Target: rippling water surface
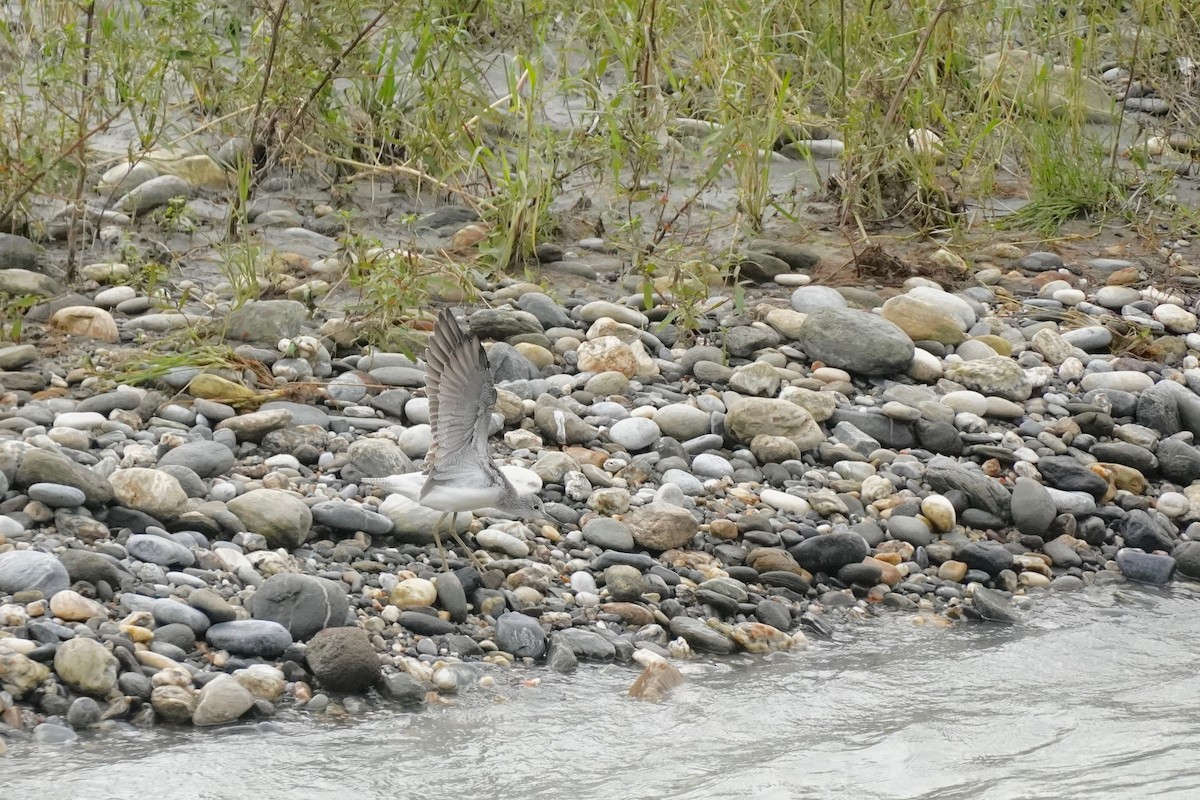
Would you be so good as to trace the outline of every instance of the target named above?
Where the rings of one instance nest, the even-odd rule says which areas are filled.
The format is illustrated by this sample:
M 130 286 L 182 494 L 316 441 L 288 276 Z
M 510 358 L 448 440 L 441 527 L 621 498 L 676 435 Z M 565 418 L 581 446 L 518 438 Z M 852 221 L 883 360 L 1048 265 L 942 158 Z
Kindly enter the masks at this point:
M 473 690 L 451 705 L 410 713 L 380 713 L 349 722 L 318 722 L 294 712 L 277 719 L 281 732 L 265 733 L 248 726 L 205 732 L 158 730 L 104 736 L 61 749 L 14 744 L 9 758 L 0 761 L 0 798 L 127 798 L 152 786 L 154 800 L 252 797 L 256 800 L 359 797 L 482 798 L 862 798 L 945 800 L 1196 798 L 1200 741 L 1200 597 L 1183 587 L 1170 593 L 1125 586 L 1047 598 L 1016 628 L 971 623 L 944 630 L 891 614 L 839 632 L 834 642 L 815 642 L 806 652 L 755 659 L 693 661 L 682 667 L 688 681 L 660 704 L 637 702 L 623 696 L 637 672 L 628 666 L 587 666 L 568 676 L 546 675 L 536 688 L 500 680 L 497 690 Z

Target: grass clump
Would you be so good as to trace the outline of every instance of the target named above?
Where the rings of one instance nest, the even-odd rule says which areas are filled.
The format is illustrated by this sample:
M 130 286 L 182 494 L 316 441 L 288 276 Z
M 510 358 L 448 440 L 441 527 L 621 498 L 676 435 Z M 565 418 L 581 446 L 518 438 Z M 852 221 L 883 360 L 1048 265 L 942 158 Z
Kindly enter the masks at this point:
M 53 198 L 70 211 L 71 262 L 88 241 L 85 207 L 99 169 L 164 149 L 232 154 L 228 245 L 243 242 L 247 210 L 268 176 L 291 173 L 322 183 L 336 197 L 347 197 L 364 182 L 423 204 L 454 202 L 472 207 L 482 219 L 479 240 L 451 256 L 398 254 L 355 263 L 350 279 L 384 320 L 398 320 L 420 308 L 431 281 L 453 262 L 455 280 L 529 265 L 539 242 L 585 228 L 616 241 L 635 272 L 651 261 L 661 275 L 694 258 L 700 245 L 724 250 L 778 222 L 798 219 L 810 198 L 825 191 L 839 204 L 841 222 L 862 232 L 899 223 L 941 237 L 960 235 L 1028 201 L 1006 224 L 1051 233 L 1073 217 L 1136 224 L 1144 231 L 1178 229 L 1194 221 L 1171 201 L 1154 163 L 1117 157 L 1141 137 L 1193 131 L 1200 116 L 1200 10 L 1185 0 L 1050 5 L 1010 0 L 878 2 L 871 0 L 702 0 L 688 6 L 657 0 L 546 0 L 359 4 L 353 0 L 257 0 L 232 5 L 214 0 L 147 0 L 137 5 L 28 1 L 0 21 L 0 223 L 19 231 L 35 200 Z M 236 297 L 251 297 L 263 291 L 251 244 L 227 262 Z M 1122 114 L 1111 98 L 1152 93 L 1167 104 L 1163 115 Z M 167 229 L 187 229 L 182 207 L 160 214 Z

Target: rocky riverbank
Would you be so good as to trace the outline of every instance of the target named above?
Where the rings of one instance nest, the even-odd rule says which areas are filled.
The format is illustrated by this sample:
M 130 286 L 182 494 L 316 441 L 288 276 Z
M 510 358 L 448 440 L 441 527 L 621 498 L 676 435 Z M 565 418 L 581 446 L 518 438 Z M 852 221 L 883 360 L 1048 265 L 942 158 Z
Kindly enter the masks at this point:
M 1129 579 L 1155 585 L 1200 577 L 1200 335 L 1189 286 L 1148 281 L 1144 264 L 1101 257 L 1077 261 L 1000 245 L 965 261 L 944 250 L 930 256 L 946 285 L 924 278 L 837 288 L 811 283 L 820 258 L 784 243 L 758 242 L 745 260 L 760 267 L 743 309 L 716 297 L 699 310 L 695 341 L 617 280 L 597 282 L 596 242 L 558 252 L 553 275 L 581 277 L 584 286 L 548 292 L 546 285 L 508 281 L 484 288 L 482 304 L 456 310 L 485 339 L 500 388 L 494 428 L 497 455 L 539 474 L 548 520 L 536 525 L 464 514 L 455 523 L 488 567 L 481 576 L 458 551 L 443 571 L 430 532 L 437 515 L 399 496 L 374 495 L 360 479 L 418 470 L 430 440 L 421 362 L 353 344 L 335 312 L 314 317 L 298 300 L 251 300 L 223 321 L 240 361 L 215 367 L 173 366 L 139 387 L 116 385 L 124 350 L 205 316 L 200 307 L 164 312 L 123 280 L 120 264 L 91 265 L 83 292 L 67 294 L 35 268 L 39 258 L 17 237 L 7 239 L 0 283 L 50 296 L 27 315 L 25 334 L 39 343 L 0 347 L 0 745 L 72 741 L 82 732 L 158 723 L 213 725 L 271 716 L 283 705 L 325 715 L 431 702 L 473 686 L 593 660 L 650 663 L 639 693 L 659 695 L 675 678 L 669 662 L 702 654 L 768 653 L 800 647 L 876 610 L 912 615 L 915 622 L 1018 621 L 1040 594 Z M 1161 258 L 1181 270 L 1185 241 Z

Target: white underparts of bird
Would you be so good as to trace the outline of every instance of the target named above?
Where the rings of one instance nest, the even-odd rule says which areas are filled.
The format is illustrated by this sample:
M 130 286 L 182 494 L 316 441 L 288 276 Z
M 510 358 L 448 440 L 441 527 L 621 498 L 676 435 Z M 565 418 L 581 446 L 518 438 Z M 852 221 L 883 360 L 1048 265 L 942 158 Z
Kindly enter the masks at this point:
M 379 486 L 390 493 L 399 494 L 427 508 L 444 512 L 460 512 L 477 510 L 496 502 L 498 498 L 498 489 L 494 487 L 472 489 L 468 487 L 457 487 L 452 491 L 445 491 L 437 486 L 422 496 L 428 477 L 425 472 L 415 471 L 381 478 L 363 478 L 362 483 Z M 533 471 L 526 468 L 512 465 L 504 465 L 499 468 L 520 496 L 535 496 L 539 494 L 543 484 L 541 478 Z

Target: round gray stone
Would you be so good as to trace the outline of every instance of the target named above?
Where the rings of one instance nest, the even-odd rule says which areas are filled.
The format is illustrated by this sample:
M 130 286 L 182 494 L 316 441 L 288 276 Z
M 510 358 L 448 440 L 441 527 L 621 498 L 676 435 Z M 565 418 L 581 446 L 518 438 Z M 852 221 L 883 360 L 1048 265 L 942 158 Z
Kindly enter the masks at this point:
M 11 594 L 21 591 L 38 590 L 47 598 L 70 587 L 70 578 L 67 570 L 59 560 L 50 554 L 32 550 L 16 550 L 0 554 L 0 594 Z
M 912 359 L 915 347 L 912 341 L 898 326 L 871 313 L 847 308 L 827 307 L 811 312 L 800 328 L 798 343 L 810 358 L 859 375 L 874 376 L 892 375 L 907 368 Z
M 847 308 L 848 303 L 841 293 L 830 287 L 809 285 L 801 287 L 795 290 L 791 297 L 791 305 L 794 310 L 806 314 L 810 314 L 819 310 L 829 308 Z
M 312 512 L 302 500 L 286 492 L 272 489 L 255 489 L 228 501 L 227 506 L 250 531 L 265 536 L 271 548 L 281 547 L 292 551 L 306 540 L 311 530 Z
M 651 419 L 639 417 L 629 417 L 615 423 L 609 430 L 609 438 L 614 442 L 630 452 L 636 452 L 647 449 L 657 442 L 662 435 L 659 426 Z
M 1057 513 L 1054 501 L 1041 483 L 1029 477 L 1018 477 L 1013 491 L 1011 501 L 1011 512 L 1014 524 L 1022 534 L 1041 536 L 1045 535 Z
M 71 704 L 67 714 L 67 720 L 75 730 L 81 730 L 92 727 L 100 721 L 102 713 L 100 705 L 90 697 L 77 697 Z
M 586 522 L 582 530 L 585 541 L 602 549 L 629 552 L 633 550 L 635 545 L 633 535 L 623 522 L 607 517 L 596 517 Z
M 640 570 L 628 565 L 616 564 L 606 568 L 604 572 L 605 585 L 611 598 L 616 601 L 631 602 L 636 602 L 640 600 L 643 593 L 647 591 L 647 584 Z
M 174 465 L 188 467 L 201 478 L 211 478 L 228 472 L 236 463 L 235 455 L 229 448 L 219 442 L 207 440 L 201 440 L 186 443 L 167 452 L 159 459 L 158 467 Z
M 663 435 L 669 436 L 679 441 L 686 441 L 710 432 L 711 414 L 693 406 L 681 403 L 666 406 L 660 409 L 655 413 L 654 420 Z
M 334 582 L 327 579 L 292 573 L 280 573 L 270 577 L 256 590 L 250 603 L 252 616 L 257 620 L 268 620 L 281 624 L 294 640 L 307 640 L 324 628 L 344 625 L 349 608 L 347 593 Z
M 934 537 L 928 525 L 923 521 L 915 517 L 901 516 L 892 516 L 886 523 L 887 530 L 893 539 L 909 543 L 915 546 L 927 546 L 934 541 Z
M 538 620 L 520 613 L 511 612 L 502 615 L 497 619 L 495 638 L 496 644 L 502 651 L 510 653 L 519 658 L 541 658 L 546 650 L 546 634 Z

